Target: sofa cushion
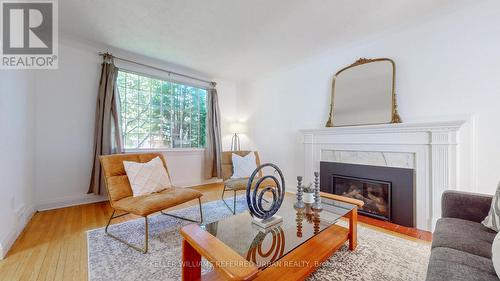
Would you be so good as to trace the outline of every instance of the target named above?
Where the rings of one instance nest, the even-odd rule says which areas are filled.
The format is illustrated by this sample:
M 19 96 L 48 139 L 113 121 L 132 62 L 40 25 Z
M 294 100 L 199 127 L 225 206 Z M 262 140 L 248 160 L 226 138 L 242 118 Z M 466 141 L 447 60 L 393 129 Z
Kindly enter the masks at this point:
M 480 223 L 454 218 L 440 218 L 437 222 L 433 237 L 432 248 L 441 247 L 451 248 L 491 259 L 491 247 L 496 234 L 497 233 L 485 227 Z
M 440 281 L 444 280 L 463 281 L 475 280 L 490 281 L 496 281 L 500 280 L 495 273 L 491 259 L 464 252 L 454 249 L 441 247 L 437 247 L 432 250 L 427 273 L 426 281 Z

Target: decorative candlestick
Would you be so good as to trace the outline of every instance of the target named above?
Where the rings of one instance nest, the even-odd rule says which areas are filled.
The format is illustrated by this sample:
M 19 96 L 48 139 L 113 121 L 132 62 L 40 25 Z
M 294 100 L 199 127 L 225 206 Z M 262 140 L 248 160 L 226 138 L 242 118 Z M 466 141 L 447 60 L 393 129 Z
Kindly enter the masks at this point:
M 301 176 L 297 176 L 297 202 L 293 205 L 297 208 L 304 208 L 305 206 L 303 200 L 302 202 L 303 188 L 302 183 L 303 177 Z
M 314 184 L 315 188 L 314 193 L 314 202 L 312 206 L 313 209 L 320 210 L 322 209 L 321 202 L 320 192 L 319 179 L 319 172 L 314 172 Z

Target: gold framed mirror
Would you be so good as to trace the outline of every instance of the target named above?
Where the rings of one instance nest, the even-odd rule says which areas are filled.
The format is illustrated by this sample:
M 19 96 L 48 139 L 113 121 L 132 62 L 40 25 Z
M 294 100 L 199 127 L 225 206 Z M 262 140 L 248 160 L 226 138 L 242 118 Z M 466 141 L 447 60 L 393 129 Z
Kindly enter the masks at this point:
M 395 89 L 396 68 L 395 63 L 392 59 L 386 58 L 379 58 L 373 59 L 361 58 L 352 64 L 339 70 L 334 76 L 332 82 L 332 88 L 329 117 L 325 127 L 365 125 L 393 123 L 401 123 L 401 119 L 398 113 Z

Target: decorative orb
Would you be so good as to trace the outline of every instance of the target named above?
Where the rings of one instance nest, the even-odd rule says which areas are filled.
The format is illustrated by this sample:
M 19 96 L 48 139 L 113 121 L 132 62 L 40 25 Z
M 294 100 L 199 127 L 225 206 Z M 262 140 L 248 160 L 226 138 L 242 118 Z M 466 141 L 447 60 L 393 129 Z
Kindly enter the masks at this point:
M 262 220 L 265 220 L 273 216 L 279 209 L 283 201 L 285 193 L 285 184 L 282 171 L 275 165 L 270 163 L 266 163 L 261 165 L 254 171 L 249 179 L 247 186 L 246 193 L 248 208 L 252 216 Z M 262 177 L 256 177 L 264 167 L 271 167 L 276 171 L 271 175 L 266 175 Z M 269 202 L 270 206 L 266 209 L 263 205 L 264 195 L 267 193 L 271 193 L 272 197 L 272 202 Z M 273 181 L 275 185 L 270 185 L 264 182 L 269 179 Z M 275 176 L 276 172 L 279 176 L 279 179 Z M 257 180 L 255 184 L 253 180 Z M 252 186 L 254 187 L 252 191 Z

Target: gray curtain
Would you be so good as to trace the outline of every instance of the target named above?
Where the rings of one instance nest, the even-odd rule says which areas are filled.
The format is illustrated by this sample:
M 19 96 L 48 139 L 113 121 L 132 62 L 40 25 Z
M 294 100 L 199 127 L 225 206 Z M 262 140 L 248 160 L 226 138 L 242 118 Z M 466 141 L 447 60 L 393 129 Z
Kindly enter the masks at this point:
M 102 175 L 99 159 L 99 155 L 105 155 L 123 152 L 121 129 L 119 115 L 119 97 L 116 85 L 116 81 L 118 72 L 118 68 L 113 64 L 113 57 L 109 54 L 104 54 L 97 99 L 95 122 L 94 149 L 91 179 L 88 193 L 93 193 L 98 195 L 103 193 L 104 185 L 104 179 Z
M 207 102 L 207 112 L 206 125 L 207 133 L 205 155 L 205 177 L 208 179 L 214 177 L 221 178 L 222 174 L 221 163 L 221 149 L 222 151 L 221 141 L 220 111 L 218 101 L 217 91 L 215 88 L 215 82 L 213 88 L 208 91 Z

